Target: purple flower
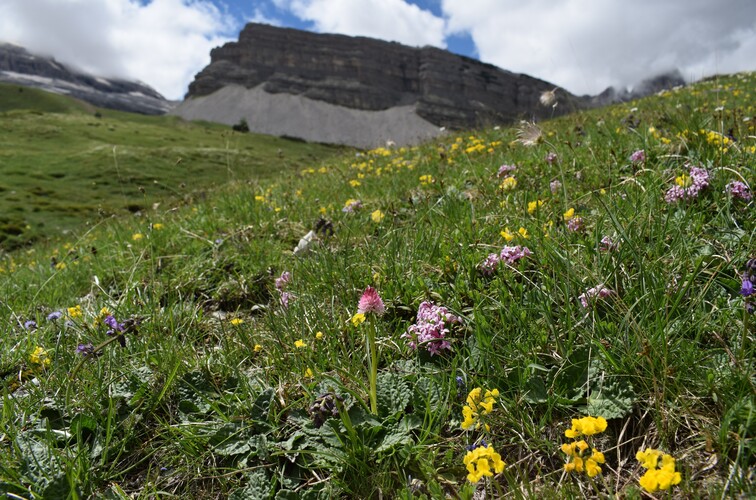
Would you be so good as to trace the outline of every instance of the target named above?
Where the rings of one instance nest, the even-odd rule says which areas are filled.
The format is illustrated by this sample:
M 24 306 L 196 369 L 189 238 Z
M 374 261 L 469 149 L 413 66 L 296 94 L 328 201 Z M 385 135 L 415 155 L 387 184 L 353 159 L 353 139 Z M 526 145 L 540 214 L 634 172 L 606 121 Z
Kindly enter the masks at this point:
M 645 155 L 645 151 L 643 150 L 636 150 L 636 151 L 632 153 L 630 157 L 630 161 L 633 163 L 640 163 L 645 162 L 646 157 Z
M 107 315 L 103 321 L 110 329 L 106 333 L 109 335 L 113 335 L 117 332 L 120 333 L 125 331 L 124 325 L 118 322 L 113 315 Z
M 752 199 L 752 195 L 747 185 L 740 181 L 733 181 L 727 184 L 725 191 L 730 194 L 732 198 L 737 199 L 741 199 L 745 201 L 749 201 Z
M 279 278 L 275 279 L 275 287 L 279 292 L 283 292 L 291 280 L 292 276 L 290 272 L 284 271 Z
M 90 343 L 86 344 L 78 344 L 74 354 L 80 355 L 84 357 L 92 356 L 94 353 L 94 348 L 93 344 Z
M 52 312 L 47 316 L 47 320 L 50 321 L 54 321 L 60 319 L 63 315 L 61 311 L 55 311 L 53 312 Z
M 500 260 L 511 266 L 521 259 L 528 256 L 532 255 L 532 253 L 528 247 L 518 245 L 516 246 L 505 246 L 501 251 L 499 256 Z
M 690 165 L 688 177 L 684 174 L 675 179 L 676 185 L 669 188 L 665 195 L 665 202 L 672 203 L 685 199 L 696 198 L 702 190 L 709 186 L 710 174 L 706 169 Z
M 361 208 L 362 208 L 362 204 L 361 200 L 354 199 L 350 199 L 350 201 L 349 199 L 343 208 L 342 207 L 342 212 L 348 213 L 352 213 L 357 210 Z
M 604 236 L 601 240 L 599 244 L 599 250 L 605 252 L 617 250 L 619 246 L 619 244 L 615 242 L 608 236 Z
M 425 301 L 419 305 L 417 316 L 416 323 L 410 326 L 407 331 L 401 337 L 409 340 L 409 346 L 414 349 L 423 346 L 432 356 L 438 354 L 440 350 L 445 349 L 451 350 L 451 344 L 444 338 L 450 332 L 448 325 L 461 322 L 460 318 L 452 314 L 443 306 L 437 306 L 429 302 Z
M 558 180 L 554 180 L 550 182 L 550 190 L 552 194 L 557 194 L 562 185 L 562 183 Z
M 287 292 L 282 292 L 280 297 L 280 301 L 281 305 L 285 308 L 288 308 L 290 300 L 292 300 L 294 296 L 291 293 Z
M 569 219 L 566 223 L 567 229 L 572 232 L 578 232 L 582 231 L 584 227 L 584 222 L 581 216 L 576 216 Z
M 557 157 L 556 153 L 552 152 L 549 152 L 545 157 L 545 161 L 550 165 L 554 163 L 557 159 Z
M 674 203 L 685 198 L 685 191 L 682 187 L 675 185 L 668 189 L 665 195 L 665 202 L 669 204 Z
M 589 308 L 590 305 L 598 299 L 607 297 L 615 293 L 610 289 L 601 284 L 587 290 L 582 294 L 578 297 L 580 301 L 583 308 Z
M 27 320 L 24 324 L 24 328 L 29 331 L 35 330 L 37 329 L 37 325 L 36 321 L 32 320 Z
M 518 166 L 514 165 L 502 164 L 504 165 L 501 165 L 497 173 L 497 177 L 502 177 L 516 170 Z
M 747 297 L 753 294 L 754 294 L 754 285 L 750 279 L 746 277 L 742 281 L 742 286 L 740 292 L 744 297 Z
M 499 260 L 499 255 L 495 253 L 491 253 L 480 265 L 479 267 L 481 271 L 485 276 L 489 276 L 493 274 L 496 270 L 498 266 Z

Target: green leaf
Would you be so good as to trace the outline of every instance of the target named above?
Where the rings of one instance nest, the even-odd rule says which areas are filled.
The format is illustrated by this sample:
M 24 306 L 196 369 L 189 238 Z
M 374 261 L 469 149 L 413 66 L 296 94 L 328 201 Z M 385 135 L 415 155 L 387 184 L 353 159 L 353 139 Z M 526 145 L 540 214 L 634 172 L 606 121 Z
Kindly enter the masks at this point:
M 403 412 L 409 403 L 412 396 L 412 391 L 408 382 L 402 377 L 393 373 L 388 372 L 379 374 L 377 382 L 377 398 L 379 413 L 382 415 L 391 417 Z
M 240 423 L 229 423 L 224 425 L 210 438 L 209 443 L 213 448 L 214 453 L 221 456 L 227 456 L 244 454 L 250 451 L 251 446 L 248 440 L 243 434 L 243 430 Z
M 258 396 L 252 406 L 250 413 L 250 417 L 256 421 L 261 422 L 267 422 L 271 406 L 274 396 L 274 390 L 271 388 L 267 388 Z
M 600 415 L 607 419 L 624 417 L 630 413 L 636 397 L 630 381 L 609 375 L 604 370 L 600 359 L 596 358 L 592 360 L 588 373 L 588 380 L 590 389 L 587 398 L 586 413 L 590 415 Z
M 245 486 L 234 491 L 228 496 L 229 500 L 255 500 L 271 498 L 272 494 L 272 487 L 270 481 L 264 471 L 259 469 L 246 474 L 247 482 Z

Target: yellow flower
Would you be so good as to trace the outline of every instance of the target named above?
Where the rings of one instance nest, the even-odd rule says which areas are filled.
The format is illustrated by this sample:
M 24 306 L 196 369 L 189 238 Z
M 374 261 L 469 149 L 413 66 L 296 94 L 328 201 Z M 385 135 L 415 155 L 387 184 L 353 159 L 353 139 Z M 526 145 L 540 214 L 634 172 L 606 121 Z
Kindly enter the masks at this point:
M 579 473 L 584 472 L 590 477 L 594 477 L 603 471 L 599 465 L 605 463 L 605 459 L 604 454 L 593 447 L 590 457 L 585 455 L 590 446 L 583 440 L 570 443 L 565 443 L 561 446 L 561 450 L 568 456 L 568 461 L 564 466 L 565 471 Z
M 509 228 L 505 228 L 504 230 L 500 232 L 500 235 L 508 242 L 512 241 L 515 237 L 510 231 Z
M 566 431 L 565 432 L 565 436 L 569 438 L 576 438 L 584 435 L 589 436 L 603 432 L 607 427 L 607 421 L 602 417 L 592 417 L 588 416 L 580 419 L 572 419 L 572 428 Z
M 525 239 L 529 239 L 529 236 L 527 231 L 524 227 L 520 227 L 518 230 L 519 235 L 523 238 Z
M 315 334 L 315 338 L 318 340 L 319 340 L 323 339 L 324 335 L 323 332 L 319 331 Z
M 482 388 L 476 387 L 470 391 L 467 397 L 465 405 L 462 410 L 463 416 L 463 421 L 461 425 L 462 429 L 466 430 L 473 427 L 478 428 L 480 425 L 480 416 L 490 414 L 493 410 L 493 405 L 496 399 L 499 395 L 499 389 L 487 390 L 481 398 Z
M 29 361 L 34 365 L 44 368 L 50 366 L 51 360 L 48 356 L 47 351 L 43 347 L 37 346 L 30 356 Z
M 354 180 L 350 180 L 349 183 L 351 187 L 359 187 L 361 184 L 359 180 L 353 179 Z
M 371 220 L 375 223 L 381 223 L 385 216 L 383 212 L 380 210 L 375 210 L 375 211 L 371 213 Z
M 502 473 L 506 465 L 501 459 L 501 457 L 494 449 L 492 445 L 488 445 L 487 447 L 481 446 L 467 452 L 463 460 L 468 472 L 467 478 L 472 484 L 476 483 L 485 476 L 493 476 L 493 473 Z
M 652 493 L 659 490 L 665 490 L 681 482 L 681 474 L 675 471 L 675 460 L 670 454 L 665 454 L 659 450 L 649 448 L 636 453 L 636 458 L 647 471 L 639 480 L 640 485 L 647 491 Z M 658 462 L 661 457 L 661 463 Z
M 164 224 L 160 223 L 155 223 L 152 225 L 152 229 L 158 231 L 163 229 L 164 228 Z
M 675 184 L 683 188 L 688 187 L 692 184 L 690 177 L 683 173 L 683 174 L 675 178 Z
M 564 221 L 568 221 L 573 218 L 575 213 L 575 209 L 573 208 L 569 208 L 563 215 L 563 219 Z
M 83 312 L 80 305 L 75 305 L 77 306 L 67 308 L 67 311 L 70 318 L 73 319 L 79 318 L 83 316 Z
M 253 350 L 256 353 L 261 352 L 263 349 L 263 347 L 259 344 L 255 344 Z
M 353 326 L 358 326 L 365 321 L 366 318 L 364 313 L 357 313 L 352 316 L 351 320 L 350 320 Z
M 505 178 L 502 182 L 499 187 L 502 191 L 510 191 L 514 189 L 517 185 L 517 182 L 515 178 L 511 176 Z
M 295 341 L 294 346 L 298 349 L 300 349 L 306 347 L 306 343 L 301 339 Z
M 55 265 L 55 269 L 58 270 L 62 270 L 66 269 L 67 266 L 65 262 L 59 262 Z
M 132 235 L 132 240 L 134 241 L 138 241 L 144 238 L 144 235 L 140 233 L 136 233 Z
M 430 184 L 434 182 L 434 180 L 432 176 L 428 174 L 419 177 L 419 182 L 420 180 L 421 185 L 426 185 Z
M 230 322 L 231 324 L 235 326 L 240 325 L 244 323 L 244 320 L 240 318 L 233 318 Z
M 311 368 L 308 367 L 305 371 L 304 373 L 304 377 L 307 378 L 313 378 L 314 374 Z
M 263 202 L 265 201 L 265 197 L 261 195 L 257 195 L 253 198 L 256 200 L 254 201 Z
M 527 211 L 531 215 L 536 212 L 536 210 L 542 206 L 544 202 L 543 200 L 539 200 L 535 201 L 532 201 L 528 203 Z

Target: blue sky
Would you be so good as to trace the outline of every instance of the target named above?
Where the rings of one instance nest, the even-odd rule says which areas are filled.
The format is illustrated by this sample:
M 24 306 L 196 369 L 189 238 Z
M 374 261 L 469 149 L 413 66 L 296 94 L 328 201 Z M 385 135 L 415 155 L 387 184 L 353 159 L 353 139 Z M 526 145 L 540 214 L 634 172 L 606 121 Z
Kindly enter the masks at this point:
M 417 46 L 433 45 L 516 72 L 543 79 L 576 94 L 597 94 L 609 86 L 624 87 L 675 68 L 690 82 L 713 74 L 756 70 L 756 0 L 279 0 L 0 0 L 0 41 L 13 43 L 100 76 L 120 77 L 145 82 L 170 99 L 182 99 L 195 74 L 210 62 L 210 49 L 236 39 L 245 22 L 256 21 L 319 32 L 366 36 Z

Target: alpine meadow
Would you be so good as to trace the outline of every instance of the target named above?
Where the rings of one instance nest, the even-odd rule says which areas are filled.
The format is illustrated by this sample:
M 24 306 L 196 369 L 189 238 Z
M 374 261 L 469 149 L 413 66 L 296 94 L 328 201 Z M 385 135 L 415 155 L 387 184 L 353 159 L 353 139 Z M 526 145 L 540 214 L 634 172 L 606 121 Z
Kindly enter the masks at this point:
M 639 100 L 541 121 L 456 133 L 413 147 L 386 147 L 364 151 L 234 132 L 229 127 L 80 107 L 56 96 L 37 97 L 35 110 L 21 101 L 1 111 L 0 252 L 0 491 L 9 498 L 79 499 L 222 498 L 328 499 L 333 498 L 748 498 L 756 495 L 756 380 L 754 348 L 756 252 L 753 188 L 756 177 L 756 73 L 714 77 Z M 14 86 L 0 90 L 23 100 Z

